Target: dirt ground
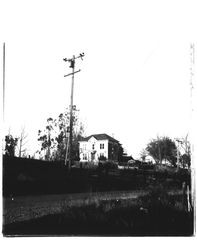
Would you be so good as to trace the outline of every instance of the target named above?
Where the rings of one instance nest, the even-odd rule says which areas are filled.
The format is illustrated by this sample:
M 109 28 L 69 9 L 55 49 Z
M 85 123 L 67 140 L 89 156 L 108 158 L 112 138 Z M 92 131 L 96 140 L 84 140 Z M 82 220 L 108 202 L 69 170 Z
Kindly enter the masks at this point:
M 31 197 L 22 197 L 10 198 L 3 201 L 6 206 L 4 216 L 4 220 L 3 232 L 4 236 L 56 236 L 193 236 L 193 231 L 194 219 L 192 211 L 188 212 L 183 205 L 181 192 L 172 192 L 164 195 L 155 193 L 139 192 L 103 192 L 90 194 L 84 193 L 80 194 L 60 195 L 54 195 Z M 179 203 L 180 207 L 176 207 Z
M 76 207 L 84 205 L 88 205 L 98 203 L 101 201 L 127 199 L 131 200 L 135 200 L 141 196 L 145 196 L 148 192 L 144 191 L 117 191 L 115 192 L 109 192 L 87 193 L 70 194 L 58 195 L 54 195 L 32 196 L 21 196 L 5 198 L 3 200 L 3 223 L 6 224 L 38 218 L 50 214 L 54 214 L 61 213 L 65 208 Z

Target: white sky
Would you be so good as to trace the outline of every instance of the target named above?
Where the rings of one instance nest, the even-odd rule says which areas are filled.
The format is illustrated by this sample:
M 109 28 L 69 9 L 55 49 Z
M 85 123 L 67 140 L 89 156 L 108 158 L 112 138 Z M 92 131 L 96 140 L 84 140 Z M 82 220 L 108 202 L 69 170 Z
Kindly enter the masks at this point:
M 29 136 L 29 148 L 32 153 L 36 150 L 37 130 L 43 128 L 48 117 L 56 117 L 70 104 L 70 91 L 71 77 L 64 78 L 65 74 L 70 73 L 69 65 L 64 62 L 63 58 L 85 52 L 84 61 L 78 60 L 75 68 L 83 70 L 75 76 L 74 103 L 80 111 L 80 117 L 85 126 L 87 136 L 94 133 L 106 133 L 112 135 L 121 142 L 128 153 L 137 158 L 150 139 L 160 135 L 166 135 L 172 138 L 185 136 L 189 132 L 190 126 L 191 101 L 190 94 L 190 43 L 195 41 L 195 34 L 196 14 L 195 1 L 139 1 L 103 1 L 19 1 L 13 1 L 5 0 L 1 9 L 1 20 L 3 40 L 6 44 L 6 73 L 5 134 L 9 128 L 14 135 L 19 135 L 21 126 L 25 126 Z

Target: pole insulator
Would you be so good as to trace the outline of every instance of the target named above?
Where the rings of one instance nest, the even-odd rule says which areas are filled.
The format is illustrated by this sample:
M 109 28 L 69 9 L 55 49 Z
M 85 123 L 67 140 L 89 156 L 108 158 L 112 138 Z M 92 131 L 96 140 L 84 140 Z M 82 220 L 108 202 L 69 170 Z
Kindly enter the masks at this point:
M 72 59 L 70 62 L 70 68 L 74 68 L 75 64 L 75 61 Z

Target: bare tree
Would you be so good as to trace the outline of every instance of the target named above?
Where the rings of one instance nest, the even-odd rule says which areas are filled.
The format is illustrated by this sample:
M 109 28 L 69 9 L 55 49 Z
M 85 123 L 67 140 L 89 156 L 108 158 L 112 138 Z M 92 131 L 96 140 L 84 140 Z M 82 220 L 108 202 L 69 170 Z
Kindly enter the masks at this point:
M 179 149 L 180 149 L 179 157 L 180 165 L 181 163 L 183 167 L 189 168 L 191 163 L 191 147 L 190 143 L 188 139 L 188 135 L 187 134 L 185 138 L 176 138 L 175 140 L 177 141 Z
M 148 152 L 144 149 L 143 149 L 140 154 L 140 157 L 142 161 L 146 161 L 147 155 L 148 157 Z
M 18 147 L 18 156 L 20 157 L 24 156 L 24 155 L 26 151 L 25 144 L 26 146 L 27 141 L 27 137 L 28 135 L 25 130 L 25 128 L 24 126 L 21 130 L 20 137 L 18 139 L 18 144 L 17 149 Z

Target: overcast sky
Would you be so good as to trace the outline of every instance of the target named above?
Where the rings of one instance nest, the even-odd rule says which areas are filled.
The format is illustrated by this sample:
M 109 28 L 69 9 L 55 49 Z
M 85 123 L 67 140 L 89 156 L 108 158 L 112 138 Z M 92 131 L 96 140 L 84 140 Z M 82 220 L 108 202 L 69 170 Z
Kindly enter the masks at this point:
M 102 1 L 12 1 L 4 1 L 1 17 L 3 40 L 6 44 L 5 129 L 5 134 L 10 130 L 15 135 L 19 134 L 21 126 L 25 126 L 28 136 L 29 153 L 33 153 L 36 149 L 37 131 L 43 128 L 48 117 L 56 117 L 70 104 L 70 92 L 71 78 L 63 76 L 71 72 L 69 65 L 62 59 L 85 52 L 84 61 L 76 60 L 76 70 L 82 69 L 75 77 L 74 96 L 74 103 L 80 111 L 80 119 L 84 123 L 86 136 L 96 133 L 106 133 L 118 139 L 128 153 L 138 158 L 140 152 L 144 148 L 151 138 L 164 135 L 172 138 L 186 136 L 190 128 L 191 103 L 190 88 L 190 43 L 194 42 L 196 30 L 194 30 L 196 15 L 195 1 Z

